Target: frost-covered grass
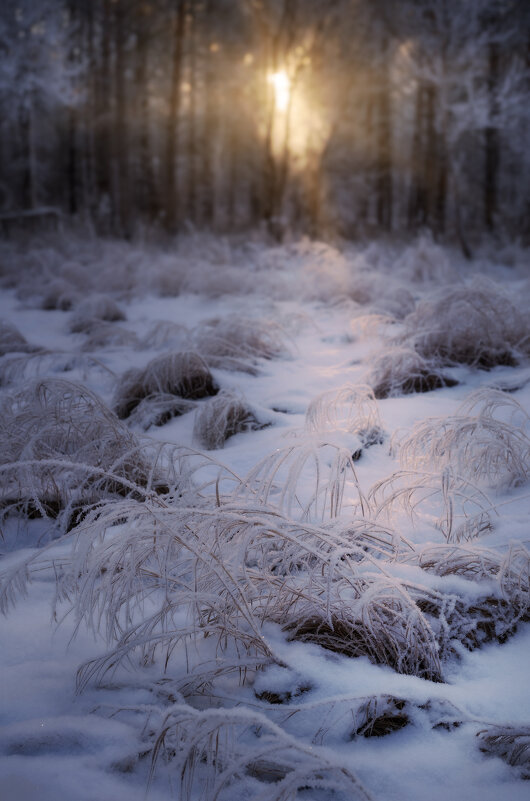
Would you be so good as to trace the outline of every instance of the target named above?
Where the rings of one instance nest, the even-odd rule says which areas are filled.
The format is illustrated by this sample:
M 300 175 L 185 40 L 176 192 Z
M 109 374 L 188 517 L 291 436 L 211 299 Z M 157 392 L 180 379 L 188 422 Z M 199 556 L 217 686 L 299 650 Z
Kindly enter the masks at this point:
M 93 800 L 92 785 L 104 801 L 149 797 L 156 801 L 330 799 L 420 801 L 429 786 L 433 799 L 524 799 L 529 768 L 526 657 L 530 603 L 530 558 L 527 533 L 530 387 L 523 254 L 511 268 L 485 261 L 467 266 L 425 237 L 405 248 L 376 245 L 342 249 L 305 241 L 278 248 L 192 236 L 171 248 L 62 238 L 23 247 L 2 243 L 0 358 L 0 459 L 2 527 L 0 593 L 5 684 L 0 735 L 0 773 L 13 798 L 38 798 L 26 776 L 41 776 L 45 799 Z

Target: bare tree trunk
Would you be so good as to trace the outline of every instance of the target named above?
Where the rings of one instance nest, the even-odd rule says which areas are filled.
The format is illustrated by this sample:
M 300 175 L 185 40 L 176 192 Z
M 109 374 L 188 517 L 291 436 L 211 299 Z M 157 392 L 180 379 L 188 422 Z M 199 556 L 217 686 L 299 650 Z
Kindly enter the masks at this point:
M 485 165 L 484 188 L 484 218 L 487 231 L 493 231 L 495 226 L 495 217 L 497 210 L 497 190 L 499 159 L 499 137 L 497 127 L 498 104 L 497 97 L 497 92 L 499 68 L 499 52 L 497 42 L 490 41 L 488 51 L 488 83 L 489 105 L 489 124 L 485 130 Z
M 33 99 L 29 97 L 26 104 L 23 104 L 22 108 L 20 126 L 22 135 L 23 151 L 22 205 L 26 209 L 30 209 L 35 208 L 36 204 L 36 167 L 33 114 Z
M 115 67 L 115 86 L 116 90 L 114 124 L 113 165 L 115 172 L 115 200 L 117 211 L 118 227 L 119 233 L 127 237 L 131 236 L 131 218 L 129 172 L 128 109 L 126 91 L 126 64 L 125 51 L 127 16 L 124 5 L 126 0 L 114 0 L 114 11 Z
M 177 154 L 178 150 L 179 128 L 179 117 L 181 101 L 181 91 L 183 52 L 183 42 L 185 26 L 185 0 L 176 0 L 176 4 L 173 10 L 171 25 L 173 44 L 172 69 L 166 137 L 165 158 L 164 170 L 166 177 L 165 189 L 166 217 L 166 229 L 173 234 L 177 229 L 178 221 Z
M 137 127 L 138 131 L 135 184 L 135 196 L 138 209 L 141 215 L 150 222 L 155 218 L 157 209 L 155 183 L 153 171 L 149 133 L 149 97 L 148 74 L 148 44 L 139 27 L 136 52 L 135 89 L 137 99 L 136 110 Z
M 188 167 L 187 184 L 187 219 L 196 224 L 197 219 L 196 209 L 197 203 L 197 94 L 198 90 L 197 71 L 197 19 L 198 11 L 193 1 L 188 4 L 186 39 L 189 43 L 189 94 L 187 163 Z
M 420 223 L 425 222 L 425 210 L 426 206 L 423 167 L 421 153 L 423 145 L 423 134 L 425 95 L 423 82 L 419 81 L 417 87 L 415 103 L 414 126 L 412 141 L 411 168 L 411 182 L 408 207 L 408 226 L 413 229 Z
M 387 37 L 383 35 L 380 48 L 381 68 L 381 83 L 378 90 L 377 103 L 378 126 L 377 131 L 376 202 L 378 224 L 388 231 L 392 225 L 393 184 L 392 167 L 392 113 L 390 92 L 389 65 L 389 51 Z
M 205 62 L 204 75 L 204 101 L 202 121 L 200 175 L 201 185 L 200 219 L 208 227 L 212 227 L 215 217 L 215 189 L 214 156 L 215 142 L 218 134 L 219 118 L 219 104 L 215 69 L 219 60 L 217 44 L 211 41 L 212 35 L 208 22 L 212 16 L 214 8 L 215 0 L 209 0 L 207 4 L 203 24 L 205 28 L 203 42 L 211 43 L 212 51 L 209 45 L 205 48 L 204 58 Z
M 100 60 L 96 83 L 95 100 L 95 158 L 98 213 L 100 220 L 106 227 L 113 224 L 113 210 L 110 196 L 111 192 L 111 126 L 112 106 L 111 99 L 113 84 L 111 69 L 111 41 L 109 25 L 111 10 L 111 0 L 103 0 L 100 12 L 99 38 L 98 43 L 101 50 Z M 110 205 L 107 210 L 102 209 L 101 204 L 106 201 Z

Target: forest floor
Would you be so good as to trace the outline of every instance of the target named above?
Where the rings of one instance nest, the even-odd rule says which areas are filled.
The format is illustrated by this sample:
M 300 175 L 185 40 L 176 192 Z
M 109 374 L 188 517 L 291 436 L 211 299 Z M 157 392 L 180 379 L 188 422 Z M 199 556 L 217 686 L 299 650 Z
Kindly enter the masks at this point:
M 374 799 L 378 801 L 521 801 L 529 797 L 530 755 L 528 522 L 529 518 L 530 268 L 524 251 L 467 263 L 425 239 L 401 250 L 378 245 L 343 250 L 307 242 L 277 247 L 198 238 L 174 251 L 149 245 L 57 240 L 0 248 L 0 422 L 2 486 L 0 617 L 0 801 L 138 801 L 148 799 Z M 83 456 L 99 435 L 90 428 L 97 413 L 118 437 L 130 435 L 135 468 L 125 475 L 116 460 Z M 77 463 L 105 471 L 105 483 L 92 472 L 92 513 L 72 515 L 71 499 L 88 478 L 77 479 Z M 188 367 L 192 350 L 214 381 L 210 393 L 189 391 Z M 137 475 L 143 458 L 164 466 L 163 489 Z M 89 394 L 62 418 L 60 409 L 84 388 Z M 79 667 L 110 652 L 109 659 L 78 675 Z M 118 491 L 107 476 L 117 474 L 131 482 Z M 168 354 L 188 353 L 187 361 L 160 362 Z M 77 426 L 87 413 L 84 443 Z

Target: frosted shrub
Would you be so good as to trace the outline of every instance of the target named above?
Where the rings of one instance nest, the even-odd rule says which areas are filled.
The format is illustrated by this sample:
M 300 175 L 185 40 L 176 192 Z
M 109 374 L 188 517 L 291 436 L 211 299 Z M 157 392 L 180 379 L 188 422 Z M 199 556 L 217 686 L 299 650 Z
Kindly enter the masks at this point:
M 293 638 L 316 643 L 325 648 L 353 656 L 366 655 L 375 662 L 391 665 L 398 671 L 437 679 L 441 676 L 436 642 L 430 627 L 406 586 L 383 576 L 364 577 L 358 563 L 364 556 L 360 526 L 357 539 L 344 540 L 332 530 L 288 521 L 278 513 L 225 507 L 216 510 L 205 508 L 156 507 L 152 500 L 142 504 L 127 502 L 91 514 L 82 525 L 82 547 L 71 568 L 84 588 L 76 603 L 79 613 L 92 619 L 101 608 L 108 609 L 107 622 L 109 640 L 118 640 L 112 651 L 86 666 L 83 681 L 102 675 L 117 662 L 137 650 L 143 660 L 150 660 L 156 650 L 169 651 L 188 637 L 208 634 L 219 639 L 220 644 L 236 640 L 248 654 L 257 653 L 270 659 L 274 654 L 263 635 L 263 624 L 268 621 L 279 623 Z M 166 588 L 151 614 L 143 614 L 140 626 L 136 626 L 134 612 L 155 587 Z M 128 522 L 121 538 L 100 539 L 113 518 Z M 172 624 L 179 609 L 191 605 L 194 613 L 188 624 Z M 191 570 L 194 577 L 194 591 L 191 597 L 187 577 Z M 124 613 L 131 628 L 123 631 Z M 152 527 L 156 522 L 157 538 L 152 537 Z
M 150 327 L 142 341 L 142 346 L 146 348 L 161 349 L 173 348 L 178 349 L 182 348 L 188 340 L 188 331 L 185 325 L 166 320 L 156 320 Z
M 95 321 L 90 327 L 85 341 L 82 346 L 83 352 L 98 350 L 102 348 L 112 347 L 126 348 L 124 347 L 136 348 L 139 343 L 138 338 L 134 332 L 121 326 L 115 324 L 102 321 Z

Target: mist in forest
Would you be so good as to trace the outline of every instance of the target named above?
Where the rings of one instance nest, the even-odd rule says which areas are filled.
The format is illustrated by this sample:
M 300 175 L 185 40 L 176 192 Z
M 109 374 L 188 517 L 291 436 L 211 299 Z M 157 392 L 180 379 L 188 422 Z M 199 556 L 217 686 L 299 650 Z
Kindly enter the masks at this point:
M 192 228 L 225 232 L 260 227 L 279 239 L 289 230 L 313 236 L 349 238 L 430 229 L 436 237 L 459 242 L 465 253 L 485 233 L 526 240 L 530 232 L 529 79 L 530 7 L 517 0 L 215 0 L 19 0 L 0 7 L 0 209 L 6 229 L 13 215 L 44 210 L 88 221 L 98 233 L 129 237 L 147 227 L 174 233 Z

